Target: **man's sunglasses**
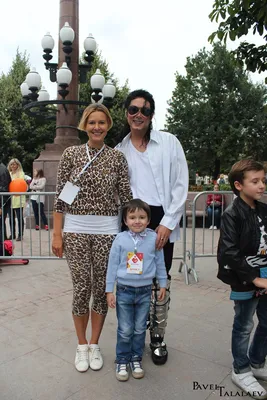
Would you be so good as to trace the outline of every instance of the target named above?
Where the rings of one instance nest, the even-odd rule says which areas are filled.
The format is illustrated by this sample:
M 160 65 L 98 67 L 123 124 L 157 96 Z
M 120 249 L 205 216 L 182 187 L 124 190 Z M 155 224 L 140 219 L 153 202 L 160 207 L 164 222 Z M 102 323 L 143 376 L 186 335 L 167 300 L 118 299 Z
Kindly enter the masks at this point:
M 128 107 L 128 112 L 130 115 L 134 115 L 138 113 L 140 111 L 143 116 L 148 117 L 152 115 L 152 110 L 149 108 L 144 106 L 141 108 L 133 105 Z

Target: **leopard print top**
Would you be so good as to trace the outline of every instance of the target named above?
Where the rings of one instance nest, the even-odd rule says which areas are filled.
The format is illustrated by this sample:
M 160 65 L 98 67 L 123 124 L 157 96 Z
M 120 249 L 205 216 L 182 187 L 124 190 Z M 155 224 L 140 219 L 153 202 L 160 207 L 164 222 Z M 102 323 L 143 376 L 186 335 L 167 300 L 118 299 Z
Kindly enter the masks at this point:
M 54 204 L 54 211 L 60 213 L 66 212 L 75 215 L 93 215 L 114 216 L 118 215 L 119 209 L 132 198 L 132 194 L 129 181 L 128 172 L 128 164 L 123 154 L 119 151 L 106 146 L 104 149 L 75 183 L 81 189 L 70 206 L 58 198 L 67 180 L 73 183 L 83 168 L 88 163 L 88 158 L 85 144 L 78 146 L 73 146 L 65 149 L 61 158 L 58 168 L 56 193 Z M 89 147 L 89 152 L 91 159 L 95 156 L 99 150 Z

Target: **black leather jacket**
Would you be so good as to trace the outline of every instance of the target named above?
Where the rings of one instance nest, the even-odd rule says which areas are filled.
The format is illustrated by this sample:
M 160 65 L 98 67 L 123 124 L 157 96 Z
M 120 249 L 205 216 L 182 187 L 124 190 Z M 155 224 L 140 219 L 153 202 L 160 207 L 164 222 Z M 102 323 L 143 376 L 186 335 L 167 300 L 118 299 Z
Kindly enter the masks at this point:
M 265 227 L 267 228 L 267 205 L 263 203 L 255 201 L 256 207 L 254 210 L 238 196 L 234 201 L 225 211 L 222 216 L 221 222 L 220 235 L 218 246 L 217 258 L 219 266 L 219 269 L 217 277 L 224 282 L 230 285 L 234 291 L 246 291 L 255 290 L 256 288 L 252 282 L 255 278 L 260 276 L 259 268 L 254 268 L 249 265 L 246 260 L 246 256 L 256 256 L 259 248 L 261 235 L 257 215 L 261 218 Z

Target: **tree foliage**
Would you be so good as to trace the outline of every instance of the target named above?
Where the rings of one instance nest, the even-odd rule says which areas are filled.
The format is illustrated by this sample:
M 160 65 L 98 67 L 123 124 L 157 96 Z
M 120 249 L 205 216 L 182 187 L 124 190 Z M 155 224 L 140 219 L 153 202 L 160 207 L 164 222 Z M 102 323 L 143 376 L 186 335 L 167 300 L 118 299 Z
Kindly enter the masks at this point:
M 267 11 L 266 0 L 215 0 L 213 6 L 213 10 L 208 17 L 213 21 L 215 20 L 219 25 L 217 30 L 210 35 L 209 40 L 212 44 L 216 36 L 220 41 L 224 40 L 225 44 L 228 37 L 233 41 L 245 35 L 252 29 L 254 34 L 257 34 L 267 40 L 266 30 L 267 28 Z M 261 72 L 267 70 L 267 45 L 256 46 L 256 45 L 252 43 L 242 42 L 234 52 L 235 55 L 240 65 L 246 64 L 247 70 L 254 72 L 256 71 Z M 219 19 L 223 20 L 219 24 Z
M 126 81 L 124 85 L 120 87 L 116 78 L 115 78 L 113 73 L 110 73 L 107 62 L 102 58 L 101 53 L 96 53 L 94 61 L 92 67 L 90 71 L 87 75 L 87 83 L 80 85 L 80 100 L 86 102 L 91 103 L 91 94 L 92 90 L 90 86 L 90 80 L 91 76 L 95 73 L 96 69 L 100 69 L 106 80 L 111 79 L 116 88 L 116 93 L 111 105 L 107 105 L 110 110 L 111 115 L 113 120 L 113 125 L 112 129 L 108 133 L 106 139 L 106 143 L 112 147 L 116 142 L 115 138 L 123 129 L 125 122 L 125 117 L 123 104 L 129 92 L 128 82 Z M 82 142 L 85 142 L 87 140 L 87 136 L 85 132 L 80 132 L 80 137 Z
M 0 105 L 0 152 L 2 161 L 7 164 L 11 158 L 18 158 L 21 162 L 23 167 L 26 172 L 31 173 L 33 160 L 39 155 L 45 144 L 53 141 L 55 129 L 54 124 L 41 122 L 27 116 L 23 110 L 22 105 L 22 98 L 20 90 L 20 86 L 29 70 L 29 65 L 27 56 L 18 51 L 8 73 L 0 75 L 0 96 L 1 100 Z
M 172 94 L 167 113 L 167 129 L 178 137 L 184 147 L 191 170 L 211 174 L 215 177 L 222 171 L 228 171 L 231 165 L 241 157 L 253 156 L 254 158 L 262 160 L 266 158 L 267 141 L 266 137 L 267 119 L 264 109 L 264 105 L 266 97 L 266 89 L 262 86 L 253 84 L 241 67 L 237 66 L 233 56 L 225 47 L 217 43 L 210 52 L 203 49 L 195 56 L 187 59 L 186 68 L 186 77 L 176 73 L 176 86 Z

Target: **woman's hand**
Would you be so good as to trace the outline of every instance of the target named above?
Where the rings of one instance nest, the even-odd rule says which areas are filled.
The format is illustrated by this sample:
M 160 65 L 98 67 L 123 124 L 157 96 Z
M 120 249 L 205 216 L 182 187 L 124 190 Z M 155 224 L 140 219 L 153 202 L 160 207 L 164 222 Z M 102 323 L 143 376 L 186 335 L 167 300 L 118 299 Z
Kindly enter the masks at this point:
M 53 235 L 52 244 L 52 251 L 54 255 L 60 258 L 64 257 L 63 256 L 63 239 L 61 234 L 59 235 Z
M 114 294 L 110 292 L 109 292 L 106 294 L 107 298 L 107 302 L 109 307 L 111 308 L 115 308 L 115 305 L 116 303 Z

